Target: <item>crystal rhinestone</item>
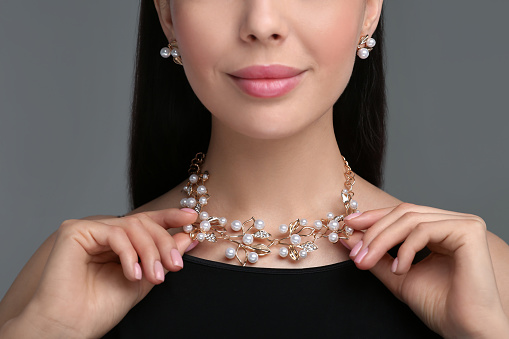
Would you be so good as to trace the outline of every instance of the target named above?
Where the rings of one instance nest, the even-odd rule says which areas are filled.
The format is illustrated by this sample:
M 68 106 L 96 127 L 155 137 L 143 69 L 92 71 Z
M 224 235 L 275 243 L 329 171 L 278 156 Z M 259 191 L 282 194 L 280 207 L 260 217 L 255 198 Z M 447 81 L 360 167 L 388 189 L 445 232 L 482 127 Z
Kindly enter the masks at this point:
M 263 230 L 258 230 L 260 231 L 257 231 L 254 235 L 255 238 L 266 239 L 270 237 L 271 236 L 270 233 L 267 232 Z
M 312 252 L 318 249 L 318 247 L 313 242 L 309 241 L 304 244 L 300 246 L 299 247 L 307 252 Z
M 256 229 L 260 230 L 264 229 L 265 226 L 265 222 L 263 220 L 259 219 L 255 221 L 254 225 Z
M 250 245 L 252 244 L 254 240 L 254 236 L 251 234 L 245 234 L 243 237 L 243 243 L 246 245 Z
M 290 241 L 291 239 L 292 244 L 297 245 L 301 243 L 301 237 L 297 234 L 295 234 L 291 236 Z
M 203 220 L 208 220 L 209 216 L 208 212 L 204 211 L 202 211 L 199 216 L 200 216 L 200 219 Z
M 204 196 L 203 196 L 199 198 L 199 203 L 203 206 L 207 204 L 207 198 Z
M 328 237 L 329 241 L 332 243 L 336 243 L 339 239 L 339 237 L 337 233 L 330 233 Z
M 356 200 L 351 200 L 350 205 L 351 209 L 356 210 L 358 209 L 358 204 Z
M 187 207 L 190 208 L 194 208 L 196 206 L 197 202 L 195 198 L 193 198 L 191 197 L 187 199 Z
M 228 220 L 224 217 L 220 217 L 222 218 L 219 218 L 219 224 L 222 226 L 226 225 L 227 221 Z
M 255 263 L 258 261 L 258 254 L 254 252 L 250 252 L 248 255 L 248 260 L 249 262 L 254 264 Z
M 204 221 L 201 221 L 200 225 L 200 229 L 204 232 L 208 232 L 211 228 L 211 223 L 206 220 L 202 220 Z
M 207 190 L 205 186 L 204 185 L 200 185 L 199 187 L 198 185 L 197 191 L 198 195 L 203 195 L 207 193 Z
M 308 253 L 306 252 L 308 251 L 302 250 L 300 251 L 299 252 L 299 257 L 303 259 L 306 258 Z
M 300 221 L 300 225 L 305 226 L 307 226 L 308 222 L 308 220 L 306 219 L 301 219 Z
M 198 233 L 196 236 L 196 240 L 200 241 L 198 242 L 203 242 L 205 239 L 206 235 L 203 233 Z
M 236 220 L 231 223 L 231 227 L 233 231 L 240 231 L 242 228 L 242 223 L 238 220 Z
M 193 174 L 189 177 L 189 181 L 193 184 L 197 183 L 199 178 L 198 175 L 194 174 Z
M 279 255 L 284 258 L 288 256 L 289 252 L 288 248 L 286 247 L 281 247 L 279 251 Z
M 331 231 L 338 231 L 340 227 L 339 222 L 335 220 L 333 220 L 329 222 L 328 227 Z
M 318 230 L 320 230 L 322 228 L 323 224 L 320 220 L 315 220 L 313 226 Z
M 231 247 L 228 247 L 225 252 L 225 256 L 229 259 L 233 259 L 235 256 L 235 249 Z
M 333 219 L 334 217 L 334 213 L 330 212 L 328 213 L 327 214 L 327 218 L 329 221 Z
M 217 238 L 213 233 L 210 233 L 206 234 L 206 240 L 208 240 L 210 242 L 215 242 L 213 243 L 217 242 Z
M 190 233 L 192 232 L 194 228 L 193 225 L 187 225 L 183 227 L 183 231 L 186 233 Z
M 285 233 L 287 233 L 289 228 L 288 225 L 284 224 L 281 224 L 279 227 L 279 231 L 284 234 Z

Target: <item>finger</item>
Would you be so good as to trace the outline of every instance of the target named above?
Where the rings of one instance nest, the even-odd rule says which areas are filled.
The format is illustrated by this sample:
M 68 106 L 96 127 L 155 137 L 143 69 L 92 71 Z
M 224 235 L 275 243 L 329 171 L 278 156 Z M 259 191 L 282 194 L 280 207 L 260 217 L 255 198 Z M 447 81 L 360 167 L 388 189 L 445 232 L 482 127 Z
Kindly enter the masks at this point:
M 177 228 L 186 225 L 194 223 L 196 220 L 198 215 L 197 212 L 192 209 L 187 208 L 179 209 L 173 208 L 169 208 L 171 209 L 166 209 L 154 211 L 149 211 L 131 214 L 124 217 L 118 218 L 113 218 L 97 220 L 99 222 L 106 223 L 104 224 L 119 226 L 123 224 L 123 220 L 127 218 L 141 214 L 152 219 L 156 223 L 166 229 L 171 228 Z
M 177 248 L 178 252 L 182 255 L 187 251 L 188 251 L 196 246 L 192 246 L 192 245 L 196 245 L 199 243 L 197 240 L 193 241 L 189 235 L 189 234 L 181 232 L 174 234 L 173 236 L 173 240 L 175 241 Z

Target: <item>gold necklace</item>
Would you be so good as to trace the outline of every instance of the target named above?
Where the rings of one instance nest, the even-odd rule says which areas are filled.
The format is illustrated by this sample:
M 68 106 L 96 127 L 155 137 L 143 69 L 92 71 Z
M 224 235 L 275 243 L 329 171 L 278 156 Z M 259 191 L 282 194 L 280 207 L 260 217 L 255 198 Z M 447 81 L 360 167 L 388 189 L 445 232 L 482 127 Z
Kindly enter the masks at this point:
M 183 198 L 180 203 L 182 207 L 193 208 L 199 215 L 199 220 L 191 225 L 184 226 L 184 232 L 188 233 L 192 239 L 202 242 L 206 240 L 215 244 L 219 239 L 231 242 L 233 247 L 226 248 L 225 256 L 229 259 L 236 259 L 240 265 L 255 264 L 261 256 L 271 254 L 273 246 L 280 245 L 279 254 L 283 259 L 289 257 L 294 260 L 305 259 L 309 253 L 317 250 L 316 241 L 321 238 L 327 238 L 331 243 L 335 243 L 342 239 L 348 240 L 354 231 L 344 223 L 345 216 L 357 212 L 358 204 L 353 198 L 354 194 L 352 190 L 355 180 L 355 176 L 344 156 L 343 158 L 345 169 L 345 187 L 341 193 L 342 202 L 346 211 L 346 215 L 335 216 L 331 211 L 325 218 L 316 220 L 310 225 L 306 219 L 297 219 L 288 225 L 283 224 L 278 227 L 282 238 L 273 238 L 271 234 L 264 230 L 266 224 L 263 220 L 252 217 L 248 220 L 243 222 L 236 220 L 230 223 L 228 231 L 226 218 L 211 216 L 203 209 L 210 197 L 205 184 L 210 174 L 206 171 L 202 173 L 201 168 L 205 159 L 205 153 L 198 153 L 192 161 L 189 171 L 190 176 L 186 185 L 182 190 L 187 194 L 187 198 Z

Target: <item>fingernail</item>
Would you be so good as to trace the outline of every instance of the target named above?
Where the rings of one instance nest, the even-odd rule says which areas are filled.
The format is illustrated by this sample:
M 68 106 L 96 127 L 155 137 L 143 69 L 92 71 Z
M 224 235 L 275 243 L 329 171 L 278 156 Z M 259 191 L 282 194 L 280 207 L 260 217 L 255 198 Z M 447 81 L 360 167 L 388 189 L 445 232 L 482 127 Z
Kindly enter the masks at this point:
M 359 253 L 355 260 L 355 263 L 360 263 L 366 255 L 367 254 L 369 249 L 367 248 L 364 249 L 364 250 Z
M 156 280 L 163 282 L 164 280 L 164 270 L 162 265 L 160 261 L 156 260 L 154 264 L 154 269 Z
M 142 279 L 142 272 L 141 267 L 137 261 L 134 265 L 134 269 L 135 279 L 140 280 Z
M 391 272 L 394 273 L 396 272 L 399 262 L 398 257 L 396 257 L 393 262 L 391 268 Z
M 358 253 L 361 248 L 362 248 L 363 242 L 362 240 L 358 242 L 353 248 L 350 254 L 350 257 L 355 257 Z
M 172 249 L 170 252 L 170 254 L 173 264 L 178 267 L 183 268 L 183 262 L 182 257 L 177 249 Z
M 351 214 L 345 217 L 344 220 L 346 221 L 351 220 L 361 215 L 363 213 L 361 212 L 357 212 L 352 214 Z
M 197 215 L 197 212 L 193 209 L 187 208 L 183 208 L 179 210 L 192 214 Z
M 190 251 L 191 250 L 197 246 L 199 242 L 198 240 L 194 240 L 187 248 L 185 251 L 186 252 Z
M 348 249 L 351 250 L 351 247 L 342 239 L 339 240 L 342 245 Z

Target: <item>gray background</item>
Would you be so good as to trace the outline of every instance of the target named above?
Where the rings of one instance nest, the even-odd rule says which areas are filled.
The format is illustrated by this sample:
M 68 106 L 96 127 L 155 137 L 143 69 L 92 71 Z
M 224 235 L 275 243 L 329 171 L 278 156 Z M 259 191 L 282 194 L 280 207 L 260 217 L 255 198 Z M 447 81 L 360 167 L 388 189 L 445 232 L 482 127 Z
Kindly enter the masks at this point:
M 0 8 L 0 297 L 4 294 L 23 265 L 43 240 L 66 219 L 96 214 L 124 214 L 127 210 L 127 146 L 138 6 L 138 1 L 74 1 L 60 0 L 34 1 L 1 0 Z M 509 202 L 506 175 L 509 171 L 507 128 L 509 124 L 507 104 L 509 69 L 507 63 L 509 48 L 504 35 L 509 2 L 468 0 L 444 1 L 428 1 L 388 0 L 386 6 L 389 110 L 389 143 L 386 166 L 386 190 L 400 199 L 416 203 L 477 214 L 485 219 L 490 230 L 509 241 L 509 231 L 503 214 Z

